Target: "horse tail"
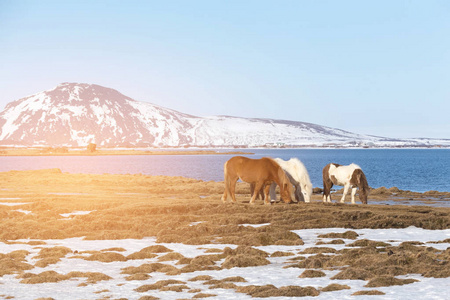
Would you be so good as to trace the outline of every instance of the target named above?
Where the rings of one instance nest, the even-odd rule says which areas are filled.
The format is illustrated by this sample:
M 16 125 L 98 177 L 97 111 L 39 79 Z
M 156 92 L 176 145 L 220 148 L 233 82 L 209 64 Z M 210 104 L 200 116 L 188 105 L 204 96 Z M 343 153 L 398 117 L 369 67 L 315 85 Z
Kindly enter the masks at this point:
M 224 194 L 222 198 L 222 201 L 225 202 L 230 194 L 230 181 L 228 177 L 228 169 L 227 164 L 228 166 L 228 161 L 224 163 L 224 181 L 225 189 Z
M 361 202 L 365 204 L 367 204 L 367 199 L 370 188 L 368 184 L 367 179 L 364 173 L 361 169 L 356 169 L 353 174 L 352 177 L 352 181 L 354 180 L 359 189 L 359 197 Z
M 230 176 L 233 176 L 233 171 L 230 172 L 230 168 L 232 168 L 232 166 L 229 167 L 228 165 L 229 161 L 227 161 L 224 165 L 224 178 L 226 186 L 229 192 L 231 189 L 231 183 Z
M 323 184 L 323 193 L 324 201 L 326 201 L 326 197 L 330 195 L 331 188 L 333 185 L 333 184 L 330 178 L 329 172 L 330 166 L 331 168 L 331 164 L 332 163 L 328 164 L 324 167 L 322 172 Z
M 226 180 L 227 176 L 227 167 L 228 161 L 224 163 L 224 168 L 223 166 L 224 174 L 224 180 Z

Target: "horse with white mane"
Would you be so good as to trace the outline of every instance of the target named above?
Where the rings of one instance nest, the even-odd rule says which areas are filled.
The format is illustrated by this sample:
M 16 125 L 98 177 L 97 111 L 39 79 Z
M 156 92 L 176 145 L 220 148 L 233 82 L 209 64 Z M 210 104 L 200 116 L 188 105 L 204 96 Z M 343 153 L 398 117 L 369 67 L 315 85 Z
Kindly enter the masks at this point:
M 312 184 L 307 170 L 303 163 L 299 159 L 295 158 L 291 158 L 290 160 L 286 161 L 280 158 L 273 159 L 278 163 L 285 172 L 288 177 L 290 181 L 295 187 L 295 198 L 298 202 L 303 201 L 309 203 L 311 199 L 312 191 Z M 272 200 L 276 200 L 276 194 L 275 192 L 276 184 L 272 183 L 270 190 L 270 196 Z
M 323 168 L 323 202 L 331 202 L 331 198 L 330 194 L 333 184 L 335 185 L 344 186 L 344 191 L 340 202 L 344 203 L 346 194 L 347 194 L 350 187 L 352 187 L 351 200 L 353 205 L 355 203 L 355 196 L 357 188 L 359 189 L 359 196 L 360 200 L 363 204 L 367 204 L 367 200 L 368 194 L 370 189 L 365 175 L 359 166 L 355 164 L 345 165 L 341 165 L 333 163 L 330 163 Z

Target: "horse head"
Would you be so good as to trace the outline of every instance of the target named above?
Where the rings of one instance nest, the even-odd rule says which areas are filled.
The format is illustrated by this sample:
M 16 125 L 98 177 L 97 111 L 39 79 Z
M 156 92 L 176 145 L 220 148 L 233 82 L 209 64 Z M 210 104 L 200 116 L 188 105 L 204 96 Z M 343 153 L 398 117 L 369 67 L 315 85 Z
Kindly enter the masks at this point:
M 301 188 L 301 191 L 305 202 L 308 203 L 311 201 L 312 189 L 312 184 L 304 183 Z
M 278 175 L 279 183 L 277 183 L 280 187 L 280 196 L 282 200 L 286 203 L 293 203 L 291 195 L 294 193 L 293 185 L 292 185 L 288 176 L 282 168 L 278 166 Z
M 299 202 L 310 202 L 312 193 L 312 186 L 307 169 L 301 161 L 297 158 L 291 158 L 287 161 L 285 161 L 280 158 L 275 158 L 276 162 L 283 168 L 290 181 L 295 187 L 295 199 Z
M 282 200 L 286 203 L 293 203 L 292 198 L 291 196 L 294 191 L 292 186 L 289 181 L 288 182 L 284 182 L 280 188 L 280 196 Z
M 357 177 L 356 178 L 356 185 L 358 186 L 359 190 L 359 196 L 360 200 L 363 204 L 367 204 L 368 195 L 370 190 L 367 180 L 365 175 L 361 169 L 356 169 L 354 172 L 353 176 Z

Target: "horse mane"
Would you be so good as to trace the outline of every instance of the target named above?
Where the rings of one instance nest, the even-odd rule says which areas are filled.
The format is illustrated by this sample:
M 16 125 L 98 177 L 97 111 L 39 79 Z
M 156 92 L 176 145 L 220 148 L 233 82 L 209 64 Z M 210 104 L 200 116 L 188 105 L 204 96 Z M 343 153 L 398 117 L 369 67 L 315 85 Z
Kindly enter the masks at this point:
M 355 170 L 357 169 L 361 169 L 362 168 L 358 165 L 354 163 L 352 163 L 348 166 L 351 167 Z
M 365 199 L 366 204 L 367 202 L 367 196 L 369 192 L 370 188 L 368 184 L 367 179 L 363 171 L 359 168 L 358 168 L 356 169 L 355 169 L 352 175 L 352 180 L 354 180 L 357 184 L 359 188 L 359 191 L 360 199 L 363 203 L 363 199 Z
M 303 163 L 298 159 L 296 158 L 291 158 L 290 161 L 295 162 L 291 165 L 297 170 L 296 174 L 302 174 L 302 177 L 300 181 L 301 182 L 305 184 L 308 190 L 308 192 L 311 192 L 312 190 L 312 184 L 307 170 Z

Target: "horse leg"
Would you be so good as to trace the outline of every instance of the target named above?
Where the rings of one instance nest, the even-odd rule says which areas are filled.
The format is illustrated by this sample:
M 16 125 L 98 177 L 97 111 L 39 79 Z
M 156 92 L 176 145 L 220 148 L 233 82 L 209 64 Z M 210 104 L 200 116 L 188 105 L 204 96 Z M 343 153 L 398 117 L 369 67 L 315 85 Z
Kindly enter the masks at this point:
M 229 185 L 230 187 L 229 181 L 230 183 L 230 176 L 228 173 L 228 160 L 224 165 L 224 183 L 225 187 L 223 197 L 222 195 L 222 200 L 224 204 L 227 200 L 229 193 L 230 195 Z
M 226 203 L 228 197 L 228 193 L 229 187 L 228 181 L 229 180 L 225 179 L 225 187 L 224 192 L 222 198 L 223 203 Z
M 270 186 L 270 200 L 274 202 L 276 202 L 277 199 L 276 194 L 276 188 L 277 184 L 274 182 L 272 182 Z
M 265 192 L 263 188 L 262 188 L 259 193 L 259 195 L 261 198 L 261 200 L 263 200 L 267 199 L 267 196 L 265 196 Z
M 269 185 L 267 184 L 264 188 L 265 200 L 265 204 L 271 205 L 271 201 L 269 197 L 269 194 L 271 190 L 271 186 L 273 185 Z
M 225 203 L 226 203 L 228 197 L 227 196 L 227 188 L 225 188 L 222 198 L 222 202 Z
M 341 199 L 340 202 L 343 203 L 345 202 L 345 197 L 348 192 L 350 185 L 349 183 L 348 183 L 344 185 L 344 191 Z
M 330 192 L 331 194 L 331 189 L 333 185 L 332 181 L 329 179 L 324 179 L 323 184 L 324 188 L 323 191 L 323 202 L 331 202 L 331 197 Z
M 226 203 L 227 201 L 228 196 L 231 196 L 232 200 L 232 204 L 236 202 L 235 193 L 235 186 L 238 179 L 239 178 L 235 178 L 231 179 L 228 177 L 226 177 L 225 180 L 225 189 L 222 198 L 223 203 Z
M 252 197 L 255 192 L 255 184 L 254 183 L 250 183 L 250 194 Z
M 264 195 L 264 191 L 262 188 L 260 191 L 256 191 L 255 189 L 255 185 L 256 184 L 252 183 L 250 185 L 251 196 L 253 196 L 254 193 L 258 193 L 257 194 L 256 198 L 257 200 L 261 198 L 261 200 L 264 200 L 265 196 Z
M 255 204 L 255 201 L 256 197 L 259 193 L 259 192 L 261 189 L 263 185 L 263 182 L 256 182 L 255 187 L 255 192 L 252 196 L 250 202 L 250 204 Z
M 351 194 L 351 198 L 352 204 L 355 204 L 355 196 L 357 189 L 358 188 L 354 187 L 353 186 Z
M 229 185 L 229 192 L 231 196 L 233 203 L 236 203 L 235 189 L 237 181 L 238 181 L 238 178 L 237 178 L 233 180 L 232 180 Z

